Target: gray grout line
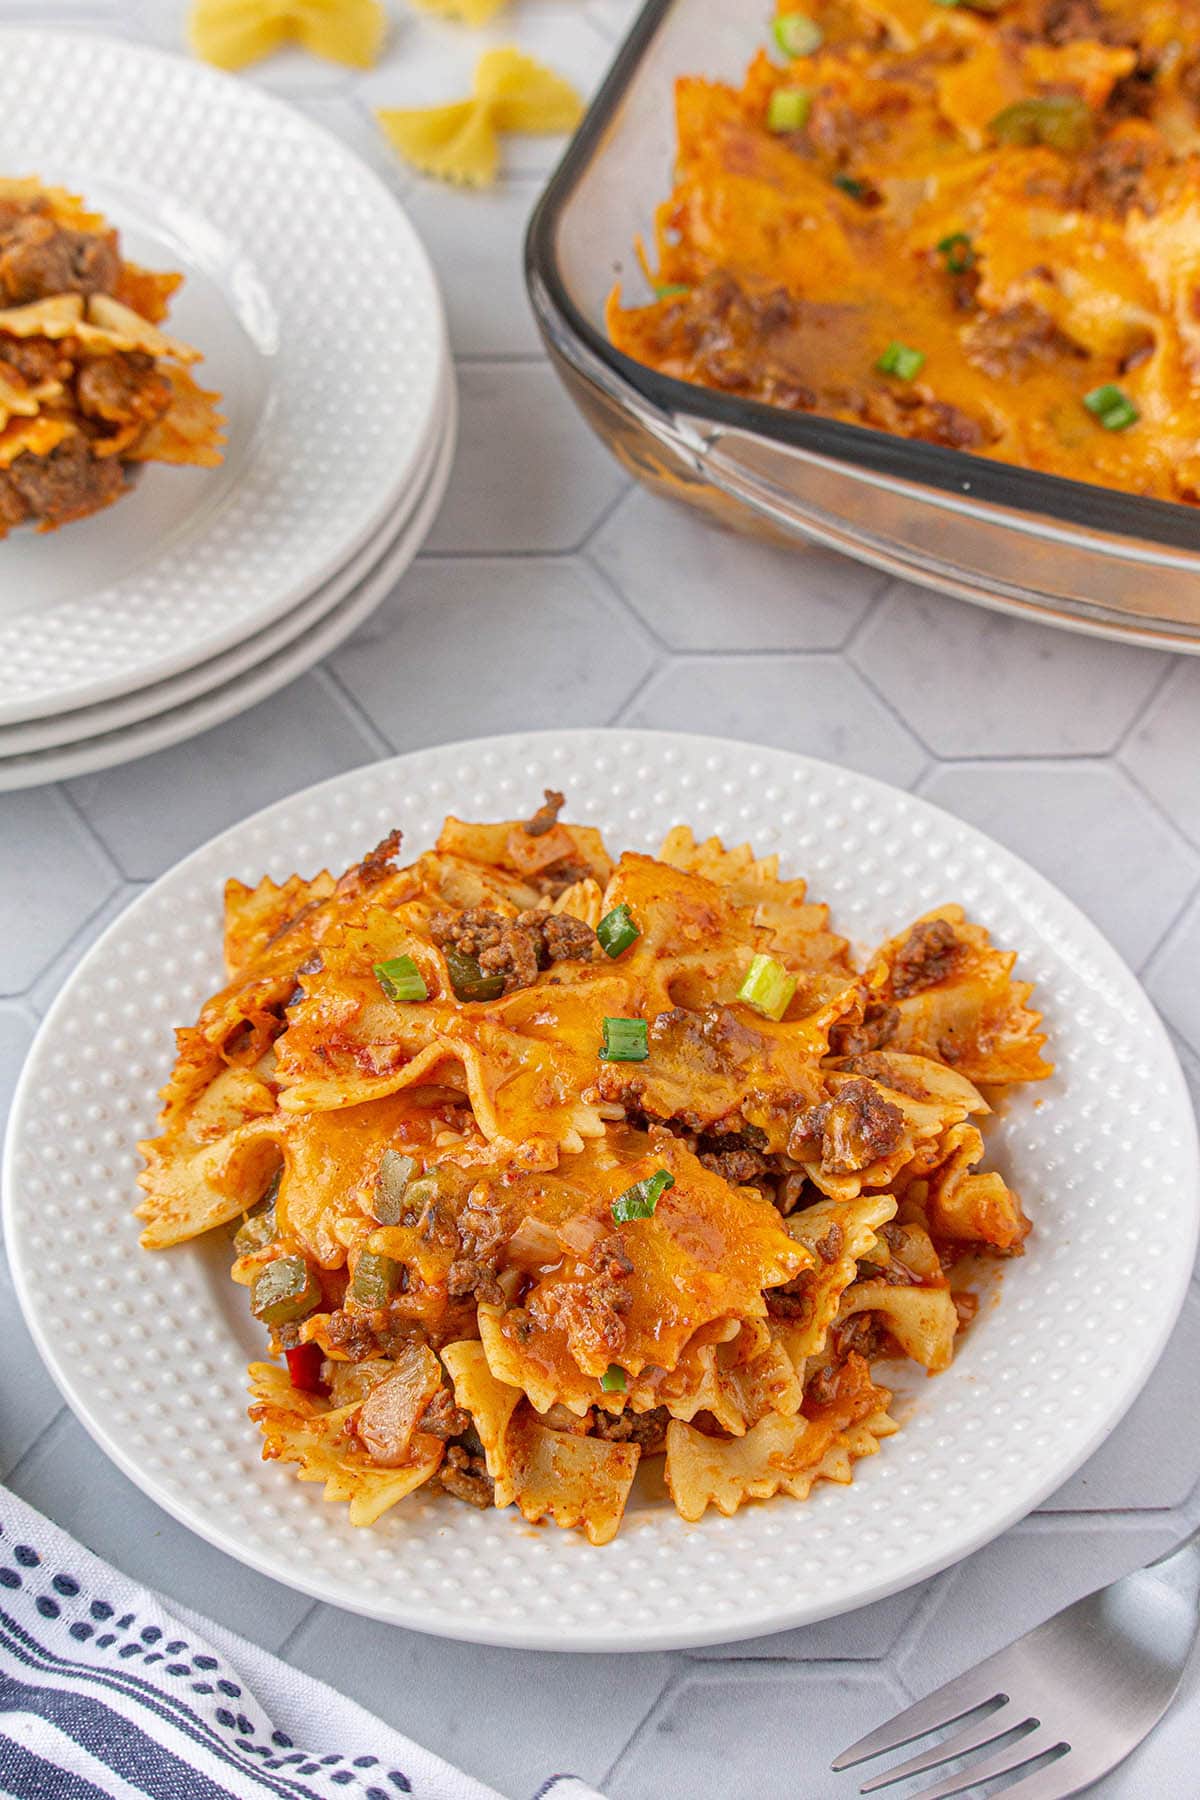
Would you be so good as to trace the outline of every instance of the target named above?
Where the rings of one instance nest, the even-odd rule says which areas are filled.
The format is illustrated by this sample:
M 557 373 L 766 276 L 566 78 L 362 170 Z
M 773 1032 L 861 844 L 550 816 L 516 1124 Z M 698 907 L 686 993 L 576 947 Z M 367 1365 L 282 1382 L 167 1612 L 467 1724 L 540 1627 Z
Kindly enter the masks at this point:
M 1149 692 L 1112 747 L 1112 754 L 1118 756 L 1158 702 L 1164 690 L 1181 669 L 1183 658 L 1167 655 L 1167 664 L 1157 681 L 1153 683 Z
M 64 1420 L 74 1416 L 64 1402 L 48 1422 L 42 1428 L 3 1477 L 4 1485 L 14 1489 L 22 1470 L 31 1458 Z
M 887 1652 L 884 1660 L 910 1697 L 915 1697 L 900 1672 L 910 1647 L 920 1642 L 930 1621 L 946 1602 L 956 1584 L 958 1569 L 964 1565 L 958 1564 L 927 1580 L 918 1603 Z
M 577 553 L 577 558 L 630 618 L 635 621 L 641 632 L 652 645 L 665 656 L 672 656 L 677 653 L 662 637 L 657 628 L 646 619 L 620 586 L 609 574 L 592 549 L 585 547 Z
M 389 757 L 395 754 L 395 750 L 376 723 L 358 700 L 350 691 L 332 666 L 333 651 L 312 670 L 329 688 L 332 696 L 344 709 L 350 720 L 366 739 L 376 757 Z
M 32 997 L 34 991 L 46 976 L 55 963 L 69 956 L 74 946 L 85 940 L 92 925 L 109 904 L 120 889 L 130 884 L 131 878 L 118 869 L 117 877 L 98 902 L 80 923 L 64 943 L 54 950 L 45 963 L 40 966 L 29 983 L 23 988 L 10 993 L 0 993 L 0 999 L 10 1000 L 28 998 L 40 1022 L 42 1015 L 38 1013 Z M 111 855 L 104 846 L 107 858 Z
M 316 1614 L 324 1609 L 324 1603 L 313 1600 L 306 1610 L 289 1631 L 273 1653 L 280 1660 L 286 1662 L 288 1653 L 305 1627 Z
M 1040 763 L 1054 766 L 1091 765 L 1099 766 L 1110 765 L 1124 774 L 1128 772 L 1111 749 L 1084 751 L 1069 751 L 1053 749 L 1044 749 L 1027 752 L 1001 751 L 975 751 L 959 754 L 936 751 L 929 752 L 945 767 L 1014 765 L 1023 766 Z
M 568 546 L 545 549 L 504 548 L 500 549 L 442 548 L 423 549 L 413 565 L 426 562 L 463 562 L 518 561 L 567 562 L 576 559 L 581 553 L 577 548 Z
M 644 675 L 613 714 L 609 722 L 610 727 L 616 727 L 626 722 L 626 717 L 629 711 L 647 691 L 654 681 L 663 671 L 665 664 L 655 660 Z
M 870 673 L 865 670 L 854 656 L 852 645 L 840 653 L 893 720 L 917 745 L 932 762 L 940 760 L 938 754 L 926 740 L 922 734 L 904 715 L 889 697 L 884 693 Z
M 129 878 L 111 849 L 70 791 L 67 781 L 54 783 L 54 791 L 60 795 L 64 803 L 74 816 L 91 841 L 100 851 L 104 860 L 115 874 L 123 881 Z
M 583 536 L 572 548 L 570 555 L 582 557 L 595 537 L 603 530 L 624 503 L 635 490 L 636 484 L 633 478 L 626 476 L 618 494 L 604 506 L 600 513 L 593 521 Z
M 548 363 L 544 353 L 533 351 L 466 351 L 454 349 L 453 359 L 456 367 L 477 367 L 485 365 L 498 365 L 506 367 L 543 366 Z
M 1154 814 L 1168 829 L 1171 834 L 1194 862 L 1200 857 L 1200 848 L 1176 822 L 1173 817 L 1161 804 L 1136 773 L 1129 768 L 1124 761 L 1114 755 L 1112 759 L 1114 767 Z
M 40 1026 L 41 1018 L 32 1001 L 32 987 L 36 985 L 36 981 L 29 987 L 14 993 L 0 994 L 0 1009 L 17 1013 L 36 1029 Z M 43 979 L 40 975 L 37 980 Z
M 1200 894 L 1200 877 L 1188 892 L 1180 907 L 1148 952 L 1140 961 L 1135 971 L 1141 981 L 1159 955 L 1164 950 L 1184 921 Z
M 652 1701 L 601 1778 L 601 1792 L 608 1788 L 621 1761 L 628 1755 L 648 1727 L 653 1717 L 671 1693 L 684 1682 L 691 1669 L 685 1665 L 671 1668 Z
M 877 616 L 884 608 L 893 590 L 899 584 L 879 571 L 873 571 L 880 576 L 880 587 L 871 599 L 864 613 L 837 647 L 839 654 L 846 657 L 861 675 L 861 668 L 853 653 Z M 864 573 L 871 572 L 868 565 L 862 565 Z

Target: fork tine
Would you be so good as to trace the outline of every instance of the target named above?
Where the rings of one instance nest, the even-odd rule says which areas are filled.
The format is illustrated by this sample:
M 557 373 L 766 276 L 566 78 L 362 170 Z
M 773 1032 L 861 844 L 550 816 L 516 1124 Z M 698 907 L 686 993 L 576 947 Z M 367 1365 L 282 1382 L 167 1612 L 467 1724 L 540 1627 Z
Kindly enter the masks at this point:
M 1088 1785 L 1102 1773 L 1104 1769 L 1080 1767 L 1075 1751 L 1071 1751 L 1041 1768 L 1031 1775 L 1017 1781 L 1004 1790 L 997 1800 L 1067 1800 L 1068 1796 L 1079 1793 L 1082 1785 Z
M 898 1748 L 936 1729 L 952 1724 L 988 1701 L 1007 1697 L 999 1683 L 988 1673 L 988 1664 L 984 1663 L 950 1681 L 894 1716 L 841 1753 L 830 1765 L 833 1771 L 839 1772 L 855 1764 Z
M 1010 1705 L 1003 1705 L 972 1726 L 941 1741 L 930 1750 L 889 1768 L 863 1784 L 859 1793 L 869 1794 L 907 1777 L 920 1773 L 984 1747 L 1022 1724 L 1036 1725 L 1036 1720 L 1018 1717 L 1018 1709 Z
M 1036 1730 L 993 1756 L 971 1765 L 933 1787 L 920 1791 L 911 1800 L 944 1800 L 986 1781 L 1022 1768 L 1026 1763 L 1061 1745 L 1065 1752 L 1068 1747 L 1050 1731 L 1040 1726 Z

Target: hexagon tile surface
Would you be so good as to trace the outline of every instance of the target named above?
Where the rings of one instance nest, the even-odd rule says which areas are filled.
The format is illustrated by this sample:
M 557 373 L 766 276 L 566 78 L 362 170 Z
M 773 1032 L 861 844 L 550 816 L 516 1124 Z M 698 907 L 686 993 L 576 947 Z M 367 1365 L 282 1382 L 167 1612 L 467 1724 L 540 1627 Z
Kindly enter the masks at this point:
M 1124 648 L 1002 615 L 949 606 L 936 594 L 899 584 L 890 590 L 855 643 L 853 659 L 892 701 L 919 738 L 939 757 L 956 757 L 1102 754 L 1114 747 L 1166 674 L 1168 659 L 1139 649 Z M 1085 705 L 1063 705 L 1066 689 L 1086 695 Z
M 1136 965 L 1171 1027 L 1194 1094 L 1200 1096 L 1200 662 L 1099 642 L 957 604 L 813 548 L 784 549 L 726 534 L 635 486 L 585 427 L 544 359 L 524 294 L 520 235 L 558 141 L 508 139 L 501 182 L 488 194 L 453 191 L 423 179 L 389 153 L 371 109 L 458 98 L 482 46 L 516 41 L 592 92 L 638 0 L 520 0 L 480 34 L 391 0 L 392 27 L 382 64 L 366 76 L 292 52 L 247 73 L 346 139 L 403 200 L 426 241 L 445 292 L 462 405 L 454 478 L 425 552 L 387 601 L 324 666 L 226 726 L 162 755 L 46 790 L 0 797 L 0 1122 L 36 1023 L 91 942 L 143 884 L 216 831 L 280 795 L 393 749 L 528 726 L 634 723 L 758 739 L 867 769 L 983 826 L 1058 882 Z M 1161 1362 L 1123 1423 L 1040 1511 L 951 1571 L 851 1615 L 771 1638 L 683 1653 L 612 1658 L 521 1655 L 423 1639 L 317 1605 L 243 1570 L 163 1516 L 89 1443 L 43 1371 L 0 1269 L 5 1357 L 0 1386 L 0 1478 L 135 1575 L 278 1650 L 517 1800 L 566 1765 L 621 1800 L 850 1800 L 859 1778 L 829 1773 L 830 1756 L 896 1709 L 1065 1602 L 1164 1548 L 1200 1522 L 1200 1441 L 1192 1423 L 1200 1336 L 1200 1276 Z M 1193 1800 L 1200 1757 L 1200 1669 L 1161 1727 L 1135 1757 L 1094 1790 L 1098 1800 Z M 0 0 L 0 20 L 117 32 L 177 50 L 189 0 Z

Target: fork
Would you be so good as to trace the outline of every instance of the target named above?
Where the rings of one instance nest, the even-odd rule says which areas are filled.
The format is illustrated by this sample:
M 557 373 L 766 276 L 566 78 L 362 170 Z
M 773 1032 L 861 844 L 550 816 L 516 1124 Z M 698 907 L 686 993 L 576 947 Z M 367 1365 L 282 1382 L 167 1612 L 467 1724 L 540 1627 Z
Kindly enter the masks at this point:
M 1026 1772 L 1004 1789 L 1003 1800 L 1065 1800 L 1090 1785 L 1128 1756 L 1166 1712 L 1180 1685 L 1200 1624 L 1200 1530 L 1151 1564 L 1085 1596 L 860 1739 L 830 1765 L 839 1772 L 952 1725 L 959 1728 L 929 1749 L 877 1774 L 858 1790 L 864 1795 L 982 1751 L 983 1755 L 930 1787 L 911 1793 L 908 1800 L 944 1800 L 987 1781 Z

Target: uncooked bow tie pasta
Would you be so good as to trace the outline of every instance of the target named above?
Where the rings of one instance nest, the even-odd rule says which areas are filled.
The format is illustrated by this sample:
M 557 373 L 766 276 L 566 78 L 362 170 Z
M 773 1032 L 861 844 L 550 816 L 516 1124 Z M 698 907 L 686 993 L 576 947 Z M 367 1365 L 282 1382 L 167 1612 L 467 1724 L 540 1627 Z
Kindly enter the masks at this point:
M 875 1364 L 900 1356 L 939 1372 L 974 1315 L 979 1256 L 1019 1255 L 1030 1224 L 1003 1178 L 981 1168 L 988 1093 L 1050 1074 L 1027 986 L 1011 979 L 1015 958 L 948 904 L 889 938 L 859 971 L 802 881 L 780 879 L 776 862 L 672 829 L 656 858 L 629 852 L 614 861 L 596 829 L 561 822 L 562 795 L 550 792 L 530 820 L 475 825 L 448 818 L 434 850 L 398 867 L 399 832 L 343 874 L 226 885 L 226 986 L 181 1033 L 157 1139 L 144 1145 L 143 1245 L 156 1250 L 233 1226 L 233 1272 L 278 1359 L 251 1365 L 251 1391 L 266 1458 L 287 1461 L 365 1526 L 419 1487 L 582 1531 L 597 1546 L 615 1536 L 641 1463 L 655 1459 L 684 1519 L 851 1478 L 852 1465 L 896 1429 Z
M 419 109 L 380 109 L 376 115 L 393 148 L 424 173 L 467 185 L 484 186 L 495 180 L 499 159 L 498 133 L 554 133 L 572 130 L 581 118 L 584 105 L 572 85 L 526 54 L 512 47 L 485 52 L 476 66 L 472 97 L 460 102 Z
M 471 27 L 481 27 L 508 5 L 508 0 L 412 0 L 418 10 L 457 19 Z
M 189 39 L 196 54 L 225 69 L 236 70 L 268 56 L 293 43 L 317 55 L 358 68 L 370 67 L 378 57 L 387 29 L 387 14 L 381 0 L 195 0 L 189 22 Z

